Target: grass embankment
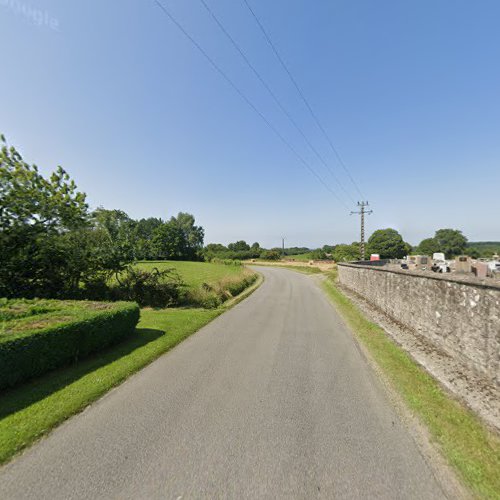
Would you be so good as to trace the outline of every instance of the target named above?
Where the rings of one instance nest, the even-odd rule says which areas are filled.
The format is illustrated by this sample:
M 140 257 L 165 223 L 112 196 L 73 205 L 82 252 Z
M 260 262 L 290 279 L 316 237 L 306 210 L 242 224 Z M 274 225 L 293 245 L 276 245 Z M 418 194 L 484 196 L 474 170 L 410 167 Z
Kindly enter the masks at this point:
M 354 304 L 338 290 L 334 283 L 334 275 L 323 283 L 325 291 L 360 341 L 368 350 L 387 378 L 409 407 L 427 427 L 433 440 L 441 450 L 443 454 L 475 496 L 482 498 L 500 498 L 500 438 L 488 430 L 474 414 L 452 398 L 442 389 L 437 381 L 415 362 L 411 358 L 406 352 L 395 344 L 379 326 L 367 320 Z
M 177 261 L 141 261 L 136 264 L 140 269 L 151 270 L 157 267 L 160 271 L 167 268 L 174 268 L 188 287 L 192 289 L 200 287 L 205 283 L 214 283 L 222 279 L 233 276 L 236 277 L 241 276 L 245 271 L 245 267 L 241 265 L 231 265 L 203 262 Z
M 69 417 L 77 413 L 118 384 L 163 354 L 208 323 L 238 301 L 240 295 L 236 299 L 228 301 L 226 305 L 213 309 L 193 308 L 143 309 L 136 333 L 122 342 L 99 352 L 71 366 L 53 371 L 45 375 L 12 389 L 0 393 L 0 463 L 4 463 Z M 236 272 L 231 266 L 205 264 L 183 262 L 179 267 L 185 270 L 183 278 L 194 287 L 213 278 L 224 279 L 224 273 L 244 275 L 245 271 L 240 265 Z M 250 287 L 241 296 L 250 293 Z M 196 274 L 203 271 L 203 277 Z
M 180 305 L 187 305 L 208 308 L 220 307 L 224 302 L 236 296 L 256 281 L 257 275 L 237 261 L 226 264 L 218 263 L 176 261 L 153 261 L 151 262 L 140 262 L 136 264 L 140 268 L 150 270 L 156 267 L 160 270 L 167 269 L 175 269 L 186 285 Z

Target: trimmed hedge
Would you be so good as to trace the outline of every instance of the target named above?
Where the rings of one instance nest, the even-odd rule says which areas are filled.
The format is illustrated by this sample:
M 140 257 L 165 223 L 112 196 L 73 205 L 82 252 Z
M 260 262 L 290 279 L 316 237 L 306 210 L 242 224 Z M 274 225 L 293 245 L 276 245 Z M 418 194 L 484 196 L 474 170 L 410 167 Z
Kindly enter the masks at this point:
M 51 312 L 30 315 L 18 314 L 16 319 L 10 323 L 15 325 L 9 329 L 9 321 L 4 321 L 3 329 L 0 333 L 0 389 L 11 387 L 23 381 L 59 367 L 75 362 L 79 359 L 120 341 L 134 332 L 140 316 L 139 306 L 135 303 L 126 302 L 106 303 L 95 303 L 83 301 L 57 301 L 43 301 L 44 304 L 50 303 L 54 306 Z M 9 305 L 13 311 L 18 303 L 24 307 L 28 302 L 37 303 L 33 301 L 9 301 Z

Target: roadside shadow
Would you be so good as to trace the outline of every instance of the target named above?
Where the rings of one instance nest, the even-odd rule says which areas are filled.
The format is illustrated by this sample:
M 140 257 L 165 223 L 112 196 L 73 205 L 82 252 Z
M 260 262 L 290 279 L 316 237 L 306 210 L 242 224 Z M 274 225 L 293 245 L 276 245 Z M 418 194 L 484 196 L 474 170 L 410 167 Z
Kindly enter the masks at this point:
M 117 360 L 139 348 L 161 337 L 166 332 L 159 330 L 144 328 L 137 328 L 134 335 L 125 339 L 118 344 L 109 347 L 86 358 L 81 360 L 75 364 L 63 367 L 14 387 L 0 392 L 0 420 L 39 401 L 88 374 Z

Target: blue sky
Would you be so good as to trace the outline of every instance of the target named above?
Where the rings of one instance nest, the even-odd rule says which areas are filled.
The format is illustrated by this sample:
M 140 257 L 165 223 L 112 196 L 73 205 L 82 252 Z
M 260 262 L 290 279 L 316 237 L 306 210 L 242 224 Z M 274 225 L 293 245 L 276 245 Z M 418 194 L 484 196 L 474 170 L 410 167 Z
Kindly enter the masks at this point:
M 193 213 L 206 230 L 206 242 L 258 241 L 265 246 L 279 245 L 282 234 L 290 246 L 313 246 L 358 240 L 359 221 L 303 166 L 151 0 L 137 0 L 68 2 L 63 0 L 0 0 L 0 44 L 2 51 L 0 130 L 28 161 L 37 163 L 45 173 L 60 164 L 67 169 L 94 207 L 121 208 L 134 217 L 160 216 L 166 218 L 182 210 Z M 396 0 L 249 0 L 375 212 L 367 220 L 367 231 L 394 226 L 414 245 L 441 227 L 459 228 L 472 240 L 500 240 L 500 1 L 422 0 L 416 2 Z M 161 0 L 243 92 L 350 208 L 356 209 L 226 39 L 199 0 Z M 333 170 L 355 201 L 359 197 L 270 49 L 242 0 L 206 0 Z

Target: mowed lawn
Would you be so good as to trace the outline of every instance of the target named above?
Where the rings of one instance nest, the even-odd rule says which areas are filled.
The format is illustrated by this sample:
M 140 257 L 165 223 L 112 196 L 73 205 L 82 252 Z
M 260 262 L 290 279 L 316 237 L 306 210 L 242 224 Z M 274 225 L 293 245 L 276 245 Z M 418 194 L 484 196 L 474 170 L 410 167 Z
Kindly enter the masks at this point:
M 161 271 L 168 268 L 172 268 L 176 270 L 187 285 L 191 288 L 198 288 L 204 283 L 212 284 L 228 276 L 236 276 L 243 275 L 245 268 L 243 265 L 231 265 L 203 262 L 177 261 L 140 261 L 135 265 L 141 269 L 150 270 L 157 268 Z

